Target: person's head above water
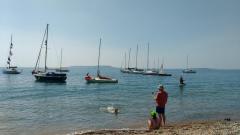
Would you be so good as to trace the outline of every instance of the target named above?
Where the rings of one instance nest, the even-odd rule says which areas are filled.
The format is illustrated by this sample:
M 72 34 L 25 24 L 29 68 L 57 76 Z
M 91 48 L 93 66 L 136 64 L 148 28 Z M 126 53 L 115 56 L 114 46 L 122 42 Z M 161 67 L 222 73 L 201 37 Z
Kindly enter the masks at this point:
M 156 119 L 157 115 L 156 111 L 151 111 L 150 116 L 151 114 L 151 118 Z
M 164 87 L 161 83 L 158 87 L 159 90 L 164 90 Z

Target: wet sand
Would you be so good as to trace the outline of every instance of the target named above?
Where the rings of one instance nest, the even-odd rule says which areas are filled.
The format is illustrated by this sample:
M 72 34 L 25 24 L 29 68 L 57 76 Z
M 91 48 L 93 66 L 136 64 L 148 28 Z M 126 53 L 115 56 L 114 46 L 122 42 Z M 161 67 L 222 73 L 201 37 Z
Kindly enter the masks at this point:
M 91 131 L 79 133 L 75 133 L 75 135 L 157 135 L 155 134 L 164 135 L 213 135 L 240 135 L 240 121 L 229 121 L 224 120 L 220 121 L 201 121 L 184 123 L 172 124 L 166 125 L 166 126 L 159 129 L 160 130 L 149 131 L 146 129 L 123 129 L 107 130 L 103 130 Z

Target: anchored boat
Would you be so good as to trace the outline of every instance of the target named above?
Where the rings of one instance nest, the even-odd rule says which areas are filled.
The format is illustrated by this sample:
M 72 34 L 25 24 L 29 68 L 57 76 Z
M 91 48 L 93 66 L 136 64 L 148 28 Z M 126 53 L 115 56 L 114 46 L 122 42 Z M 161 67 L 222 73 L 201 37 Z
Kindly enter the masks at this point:
M 173 76 L 171 74 L 164 72 L 163 65 L 164 62 L 162 62 L 159 74 L 159 76 Z
M 49 69 L 47 67 L 47 59 L 48 43 L 48 30 L 49 24 L 47 24 L 43 38 L 39 53 L 35 67 L 35 68 L 32 72 L 33 75 L 36 79 L 36 81 L 45 82 L 57 82 L 61 83 L 66 81 L 67 77 L 66 73 L 60 72 L 49 71 Z M 40 62 L 40 58 L 42 50 L 42 49 L 45 44 L 45 64 L 44 70 L 40 70 L 39 66 Z M 45 40 L 45 43 L 44 42 Z
M 129 71 L 132 71 L 128 73 L 135 74 L 143 74 L 144 70 L 143 69 L 139 69 L 138 66 L 138 46 L 137 44 L 136 55 L 136 63 L 135 68 L 133 68 Z
M 12 39 L 12 35 L 11 37 L 10 47 L 9 54 L 7 62 L 7 66 L 4 70 L 3 68 L 3 73 L 6 74 L 19 74 L 21 73 L 20 69 L 19 71 L 17 66 L 12 66 L 11 63 L 11 56 L 13 55 L 12 50 L 13 46 Z
M 109 77 L 105 77 L 100 75 L 100 71 L 99 67 L 100 61 L 100 55 L 101 43 L 101 39 L 100 37 L 99 50 L 98 61 L 97 72 L 97 76 L 95 77 L 91 77 L 87 72 L 87 75 L 85 77 L 86 82 L 89 83 L 118 83 L 118 80 L 117 79 L 113 79 Z
M 62 67 L 62 48 L 61 50 L 61 55 L 60 64 L 60 68 L 59 69 L 55 69 L 56 72 L 69 72 L 69 69 L 65 68 Z
M 186 73 L 196 73 L 196 71 L 192 69 L 191 70 L 188 66 L 188 55 L 187 57 L 187 65 L 186 69 L 185 69 L 181 72 Z
M 147 59 L 147 69 L 141 74 L 146 75 L 158 75 L 158 72 L 153 70 L 150 70 L 149 67 L 149 44 L 148 42 L 148 46 Z

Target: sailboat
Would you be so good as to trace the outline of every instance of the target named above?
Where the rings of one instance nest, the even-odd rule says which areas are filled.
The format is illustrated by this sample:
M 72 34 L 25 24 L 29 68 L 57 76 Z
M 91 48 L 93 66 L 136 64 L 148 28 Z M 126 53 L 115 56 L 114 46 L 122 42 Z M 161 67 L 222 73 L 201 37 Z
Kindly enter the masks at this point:
M 196 73 L 196 71 L 192 69 L 191 70 L 188 66 L 188 55 L 187 57 L 187 68 L 182 71 L 184 73 Z
M 11 63 L 11 56 L 13 55 L 12 50 L 13 46 L 12 39 L 12 35 L 11 38 L 10 49 L 8 58 L 7 62 L 7 66 L 4 70 L 3 68 L 3 73 L 6 74 L 19 74 L 22 72 L 20 71 L 19 71 L 17 66 L 12 66 Z
M 131 68 L 129 68 L 130 58 L 131 49 L 130 47 L 129 54 L 128 67 L 126 67 L 126 51 L 124 56 L 125 60 L 125 64 L 124 69 L 119 70 L 123 73 L 130 73 L 131 72 Z
M 142 74 L 144 70 L 142 69 L 138 69 L 138 46 L 137 44 L 136 57 L 136 64 L 134 69 L 132 69 L 130 73 L 135 74 Z
M 118 83 L 118 80 L 117 79 L 113 79 L 108 77 L 101 76 L 100 74 L 100 70 L 99 66 L 100 62 L 100 55 L 101 43 L 101 39 L 100 37 L 99 49 L 98 62 L 97 71 L 97 75 L 98 76 L 94 77 L 89 76 L 88 72 L 87 75 L 85 77 L 86 82 L 89 83 Z
M 62 68 L 62 48 L 61 50 L 61 55 L 60 64 L 60 68 L 55 70 L 57 71 L 55 72 L 69 72 L 69 70 L 65 68 Z
M 154 71 L 149 69 L 149 44 L 148 42 L 148 47 L 147 60 L 147 68 L 143 73 L 143 75 L 158 75 L 158 72 Z
M 64 83 L 67 78 L 67 77 L 66 73 L 50 71 L 47 70 L 49 70 L 47 66 L 48 43 L 48 30 L 49 24 L 47 24 L 43 38 L 39 53 L 35 67 L 35 68 L 32 72 L 33 75 L 36 79 L 36 81 L 47 82 L 57 82 L 61 83 L 62 82 Z M 45 45 L 45 65 L 44 70 L 40 70 L 39 66 L 40 62 L 40 58 L 42 50 L 42 49 L 44 45 Z M 44 43 L 45 40 L 45 44 Z
M 164 62 L 162 61 L 161 67 L 159 72 L 159 76 L 171 76 L 171 74 L 167 73 L 164 72 L 163 65 Z

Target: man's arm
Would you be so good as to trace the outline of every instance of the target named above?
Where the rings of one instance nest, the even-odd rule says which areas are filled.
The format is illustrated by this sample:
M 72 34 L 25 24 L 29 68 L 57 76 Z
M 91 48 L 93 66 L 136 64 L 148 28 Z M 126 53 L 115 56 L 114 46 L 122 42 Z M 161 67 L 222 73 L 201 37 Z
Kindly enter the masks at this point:
M 154 97 L 155 100 L 159 99 L 158 98 L 158 92 L 157 92 Z

